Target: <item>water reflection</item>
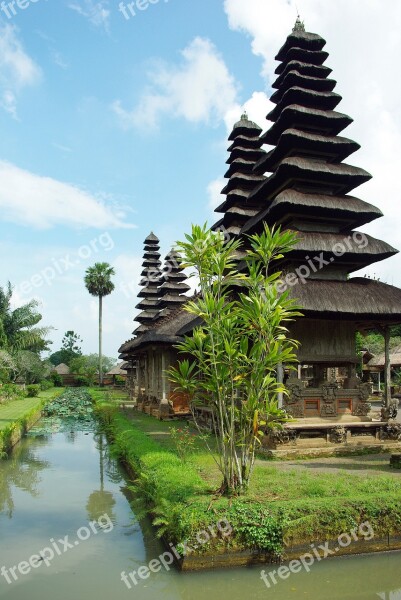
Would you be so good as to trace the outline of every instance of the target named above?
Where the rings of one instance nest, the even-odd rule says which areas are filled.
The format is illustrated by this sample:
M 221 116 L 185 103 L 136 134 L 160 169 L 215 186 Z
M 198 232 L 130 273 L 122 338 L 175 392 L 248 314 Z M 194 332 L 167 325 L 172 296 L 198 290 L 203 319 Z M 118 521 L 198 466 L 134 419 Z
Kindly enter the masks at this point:
M 15 449 L 10 458 L 4 459 L 0 461 L 0 513 L 4 514 L 11 519 L 15 509 L 13 497 L 14 488 L 17 488 L 28 493 L 33 497 L 38 496 L 38 486 L 41 480 L 40 473 L 49 466 L 49 463 L 36 457 L 28 447 L 19 444 Z M 44 445 L 48 442 L 43 438 L 37 442 Z
M 99 469 L 100 489 L 92 492 L 89 497 L 86 507 L 89 521 L 98 520 L 102 515 L 107 514 L 112 521 L 115 522 L 115 515 L 113 512 L 113 507 L 116 502 L 112 492 L 104 489 L 105 452 L 105 442 L 103 433 L 101 432 L 94 436 L 94 437 L 99 455 Z M 107 462 L 110 463 L 109 453 L 107 451 L 106 458 Z M 118 472 L 119 480 L 121 480 L 121 476 Z

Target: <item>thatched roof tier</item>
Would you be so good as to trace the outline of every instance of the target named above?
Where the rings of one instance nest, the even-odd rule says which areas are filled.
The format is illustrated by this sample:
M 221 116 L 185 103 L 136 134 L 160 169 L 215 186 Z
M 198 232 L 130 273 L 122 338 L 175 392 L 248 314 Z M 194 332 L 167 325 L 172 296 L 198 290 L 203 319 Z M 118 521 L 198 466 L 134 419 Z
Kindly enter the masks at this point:
M 266 151 L 261 149 L 252 147 L 253 148 L 242 146 L 236 146 L 232 151 L 229 157 L 226 162 L 227 164 L 231 164 L 237 159 L 243 159 L 251 161 L 254 163 L 260 160 L 266 153 Z
M 159 298 L 159 288 L 157 287 L 148 285 L 147 287 L 139 292 L 138 295 L 139 298 L 155 297 Z M 145 282 L 147 280 L 143 280 L 142 279 L 144 287 L 146 285 Z
M 320 35 L 303 31 L 294 31 L 287 37 L 286 41 L 279 51 L 275 58 L 278 61 L 282 61 L 286 60 L 289 51 L 294 48 L 300 48 L 309 51 L 321 51 L 327 43 Z
M 353 278 L 347 281 L 335 281 L 308 279 L 305 284 L 299 283 L 289 288 L 290 294 L 302 307 L 301 311 L 305 316 L 323 318 L 348 319 L 359 322 L 380 323 L 401 323 L 401 289 L 377 281 L 364 278 Z
M 385 358 L 385 353 L 383 353 L 378 355 L 371 358 L 367 364 L 368 369 L 380 368 L 384 368 L 386 363 Z M 390 355 L 390 363 L 392 367 L 401 367 L 401 345 L 391 350 Z
M 246 158 L 239 157 L 233 160 L 224 176 L 225 178 L 229 178 L 236 173 L 239 172 L 247 174 L 249 173 L 252 174 L 253 172 L 253 168 L 255 165 L 255 160 L 249 160 Z
M 311 131 L 324 135 L 337 135 L 353 122 L 353 119 L 347 115 L 336 111 L 320 110 L 315 108 L 305 107 L 298 104 L 294 104 L 284 108 L 276 121 L 261 137 L 262 143 L 272 145 L 277 145 L 282 134 L 285 130 L 290 128 Z
M 322 253 L 330 258 L 330 262 L 341 261 L 348 262 L 354 260 L 359 268 L 390 257 L 398 253 L 398 251 L 385 242 L 368 235 L 353 231 L 351 231 L 345 239 L 344 234 L 338 234 L 327 232 L 314 232 L 297 231 L 297 240 L 290 254 L 301 255 L 315 253 Z
M 53 371 L 57 372 L 60 375 L 68 375 L 70 374 L 70 370 L 69 366 L 64 363 L 60 363 L 60 364 L 54 367 Z
M 326 66 L 319 66 L 308 63 L 301 62 L 297 61 L 291 61 L 287 63 L 285 68 L 276 80 L 272 85 L 272 88 L 276 89 L 280 89 L 283 82 L 286 77 L 290 72 L 295 71 L 300 74 L 311 77 L 324 79 L 328 77 L 332 73 L 332 69 Z
M 283 132 L 280 138 L 277 146 L 271 151 L 263 156 L 256 164 L 254 168 L 256 173 L 264 173 L 268 171 L 273 172 L 284 159 L 293 156 L 309 156 L 317 158 L 325 159 L 329 162 L 340 162 L 346 159 L 360 148 L 359 144 L 347 138 L 338 136 L 325 136 L 314 133 L 310 133 L 295 129 L 288 129 Z
M 158 245 L 160 240 L 159 239 L 152 231 L 147 237 L 144 242 L 144 245 Z
M 283 110 L 290 105 L 302 105 L 302 106 L 325 111 L 330 110 L 334 110 L 342 100 L 341 96 L 333 92 L 320 92 L 299 87 L 292 87 L 284 93 L 280 101 L 272 111 L 267 115 L 267 119 L 273 122 L 277 120 Z
M 159 309 L 145 309 L 147 310 L 143 311 L 136 316 L 134 320 L 140 323 L 147 323 L 155 319 L 159 312 Z
M 141 310 L 145 310 L 149 308 L 153 308 L 157 306 L 158 301 L 158 297 L 156 296 L 152 298 L 145 298 L 140 301 L 136 306 L 137 309 Z
M 235 139 L 238 135 L 242 135 L 250 137 L 259 137 L 262 130 L 257 124 L 252 121 L 248 119 L 248 118 L 245 112 L 241 117 L 240 121 L 235 124 L 229 138 L 230 141 Z
M 170 312 L 168 316 L 160 320 L 151 328 L 139 337 L 124 344 L 120 347 L 119 352 L 132 357 L 135 353 L 139 351 L 149 344 L 155 343 L 171 345 L 175 344 L 181 340 L 182 336 L 179 334 L 180 330 L 187 326 L 194 321 L 194 316 L 183 309 L 181 305 L 175 310 Z
M 175 293 L 179 294 L 186 293 L 190 289 L 189 285 L 183 282 L 175 282 L 168 279 L 161 285 L 160 289 L 160 293 L 161 297 L 168 293 Z
M 284 95 L 290 88 L 295 87 L 311 90 L 314 90 L 318 92 L 332 92 L 336 86 L 337 82 L 332 79 L 326 79 L 302 74 L 295 70 L 288 72 L 284 79 L 282 79 L 282 83 L 278 90 L 271 96 L 270 100 L 275 104 L 279 104 L 281 101 Z
M 250 191 L 254 189 L 256 185 L 261 183 L 267 179 L 263 176 L 254 174 L 246 174 L 239 172 L 237 172 L 232 175 L 227 184 L 223 189 L 221 193 L 226 194 L 238 188 Z
M 252 149 L 260 148 L 262 144 L 260 140 L 260 136 L 256 137 L 251 137 L 243 135 L 238 135 L 233 141 L 233 143 L 228 147 L 228 151 L 231 152 L 236 148 L 240 146 Z
M 275 73 L 279 75 L 285 71 L 288 63 L 292 61 L 296 61 L 313 65 L 321 66 L 327 59 L 329 55 L 326 51 L 311 51 L 307 50 L 297 47 L 292 47 L 288 52 L 286 56 L 284 61 L 276 68 Z
M 292 189 L 287 189 L 280 193 L 268 206 L 246 222 L 241 232 L 250 234 L 260 229 L 260 223 L 264 221 L 272 223 L 290 224 L 294 218 L 302 216 L 310 220 L 313 216 L 317 223 L 321 220 L 326 223 L 330 222 L 338 226 L 339 231 L 350 229 L 364 225 L 384 215 L 378 208 L 359 199 L 351 196 L 338 196 L 311 194 L 305 194 Z
M 371 175 L 363 169 L 344 164 L 334 164 L 297 157 L 291 157 L 283 160 L 278 167 L 276 171 L 250 194 L 250 199 L 255 201 L 273 198 L 285 188 L 292 187 L 304 192 L 318 192 L 339 195 L 345 195 L 355 188 L 371 179 Z
M 130 366 L 129 364 L 125 362 L 121 362 L 111 369 L 106 375 L 109 376 L 125 376 L 127 373 L 125 368 L 122 368 L 126 366 L 129 368 Z

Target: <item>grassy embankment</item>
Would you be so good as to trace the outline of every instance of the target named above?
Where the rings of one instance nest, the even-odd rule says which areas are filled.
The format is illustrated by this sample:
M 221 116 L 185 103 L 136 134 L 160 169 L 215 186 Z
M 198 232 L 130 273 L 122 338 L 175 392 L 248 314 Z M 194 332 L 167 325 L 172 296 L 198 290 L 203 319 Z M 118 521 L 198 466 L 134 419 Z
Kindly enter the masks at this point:
M 12 400 L 4 404 L 0 404 L 0 454 L 9 452 L 12 447 L 40 417 L 41 410 L 44 405 L 62 393 L 64 388 L 50 388 L 52 389 L 40 392 L 38 397 Z
M 285 547 L 325 540 L 334 539 L 367 521 L 371 524 L 376 538 L 401 535 L 401 479 L 390 474 L 370 474 L 354 472 L 301 472 L 295 468 L 283 470 L 273 463 L 258 461 L 248 493 L 240 498 L 221 498 L 213 494 L 222 481 L 212 457 L 205 452 L 201 443 L 197 442 L 191 455 L 184 462 L 179 458 L 169 432 L 171 427 L 180 427 L 183 423 L 160 422 L 151 417 L 131 411 L 121 414 L 116 406 L 122 400 L 114 401 L 111 393 L 105 396 L 100 390 L 91 392 L 97 403 L 98 411 L 113 442 L 113 447 L 120 459 L 126 463 L 135 474 L 134 491 L 145 500 L 147 509 L 160 533 L 170 542 L 178 543 L 185 539 L 190 546 L 196 544 L 196 534 L 210 526 L 215 526 L 219 519 L 226 518 L 233 528 L 233 535 L 228 538 L 215 538 L 196 552 L 239 551 L 253 549 L 275 555 L 282 555 Z

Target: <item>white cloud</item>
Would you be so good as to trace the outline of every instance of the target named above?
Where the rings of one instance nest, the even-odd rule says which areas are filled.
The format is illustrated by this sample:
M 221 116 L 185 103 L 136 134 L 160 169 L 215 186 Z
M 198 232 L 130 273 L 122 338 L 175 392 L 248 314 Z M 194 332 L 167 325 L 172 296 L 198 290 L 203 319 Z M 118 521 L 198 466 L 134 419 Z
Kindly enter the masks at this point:
M 397 0 L 387 0 L 385 8 L 380 0 L 365 0 L 362 10 L 360 0 L 338 0 L 332 3 L 326 3 L 322 11 L 322 0 L 303 0 L 301 16 L 305 21 L 307 31 L 317 32 L 327 40 L 326 50 L 331 54 L 326 64 L 333 69 L 332 77 L 338 81 L 336 91 L 344 98 L 337 110 L 351 115 L 356 120 L 342 135 L 355 139 L 363 148 L 355 155 L 350 157 L 349 162 L 367 169 L 375 176 L 372 181 L 355 190 L 354 194 L 379 207 L 384 213 L 384 217 L 363 228 L 374 236 L 384 239 L 395 246 L 399 246 L 399 225 L 401 221 L 401 204 L 397 199 L 400 194 L 399 175 L 399 158 L 401 154 L 401 80 L 398 76 L 398 58 L 401 54 L 401 37 L 399 33 L 399 24 L 401 20 L 401 3 Z M 225 0 L 224 5 L 230 27 L 251 37 L 252 52 L 262 59 L 261 72 L 267 83 L 271 84 L 275 78 L 274 71 L 277 64 L 274 58 L 291 30 L 296 18 L 295 2 L 284 0 L 246 0 Z M 384 281 L 401 284 L 401 256 L 373 266 L 368 272 L 379 274 Z M 266 122 L 263 126 L 267 128 L 270 124 Z
M 210 182 L 207 188 L 207 190 L 209 201 L 209 210 L 214 211 L 224 200 L 224 196 L 221 195 L 221 191 L 226 184 L 226 180 L 222 178 L 218 178 Z M 216 215 L 213 216 L 216 217 Z
M 0 23 L 0 106 L 15 118 L 17 118 L 17 101 L 18 95 L 24 87 L 35 84 L 40 80 L 41 74 L 41 70 L 31 58 L 26 54 L 20 41 L 17 36 L 15 27 L 7 24 L 2 27 Z
M 123 211 L 119 208 L 117 213 L 113 211 L 109 204 L 74 185 L 58 181 L 49 177 L 40 176 L 22 169 L 6 161 L 0 160 L 0 205 L 3 220 L 38 228 L 48 228 L 58 224 L 77 227 L 109 228 L 107 227 L 124 228 L 134 227 L 125 221 Z
M 108 0 L 102 0 L 98 2 L 91 0 L 83 0 L 83 2 L 77 2 L 69 4 L 69 8 L 84 17 L 88 19 L 90 23 L 96 27 L 100 27 L 108 32 L 109 30 L 110 12 Z
M 120 101 L 114 102 L 113 109 L 123 126 L 139 128 L 156 128 L 163 116 L 178 118 L 183 118 L 192 123 L 208 123 L 224 119 L 227 109 L 236 103 L 237 87 L 235 81 L 216 48 L 209 40 L 197 37 L 182 52 L 182 61 L 180 65 L 160 64 L 149 73 L 150 84 L 148 92 L 143 94 L 137 106 L 130 110 L 123 108 Z

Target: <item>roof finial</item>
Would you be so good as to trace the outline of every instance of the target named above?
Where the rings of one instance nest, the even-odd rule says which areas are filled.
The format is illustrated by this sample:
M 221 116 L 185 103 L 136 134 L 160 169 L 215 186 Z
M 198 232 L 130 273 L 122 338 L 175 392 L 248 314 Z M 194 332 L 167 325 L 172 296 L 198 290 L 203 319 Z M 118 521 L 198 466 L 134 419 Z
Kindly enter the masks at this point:
M 244 110 L 242 115 L 241 116 L 241 120 L 246 120 L 247 122 L 248 118 L 248 115 L 246 110 Z
M 297 14 L 297 18 L 293 29 L 293 32 L 305 32 L 305 26 L 303 20 L 302 22 L 300 16 L 298 8 L 296 5 Z

